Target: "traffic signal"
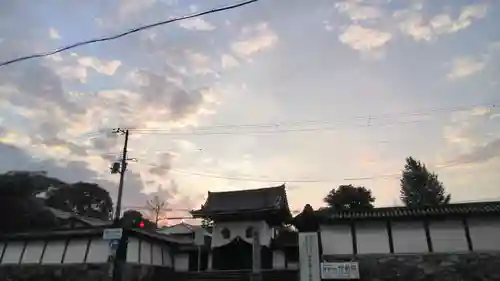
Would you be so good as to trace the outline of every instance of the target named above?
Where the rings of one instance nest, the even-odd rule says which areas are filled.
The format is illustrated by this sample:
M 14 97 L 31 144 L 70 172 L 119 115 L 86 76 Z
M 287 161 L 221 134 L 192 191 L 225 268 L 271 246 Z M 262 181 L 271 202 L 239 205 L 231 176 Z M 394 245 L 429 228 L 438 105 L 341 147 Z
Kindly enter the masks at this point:
M 144 229 L 145 227 L 145 221 L 141 219 L 137 220 L 135 220 L 133 224 L 133 228 L 139 228 Z

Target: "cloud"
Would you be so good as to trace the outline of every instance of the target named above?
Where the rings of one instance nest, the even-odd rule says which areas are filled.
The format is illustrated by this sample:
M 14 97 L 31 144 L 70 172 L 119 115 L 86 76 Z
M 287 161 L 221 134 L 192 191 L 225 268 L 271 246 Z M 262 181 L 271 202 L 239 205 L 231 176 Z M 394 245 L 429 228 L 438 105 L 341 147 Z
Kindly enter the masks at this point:
M 446 147 L 445 151 L 447 155 L 443 155 L 444 161 L 447 164 L 457 165 L 468 164 L 483 162 L 500 155 L 495 150 L 500 139 L 500 135 L 494 133 L 499 124 L 493 117 L 497 114 L 497 107 L 492 107 L 481 106 L 470 109 L 454 112 L 450 114 L 450 123 L 443 128 L 443 137 L 446 141 Z M 492 153 L 488 156 L 486 155 Z
M 215 26 L 201 18 L 192 18 L 194 19 L 190 19 L 179 22 L 179 25 L 183 28 L 190 30 L 206 31 L 210 31 L 215 30 Z
M 149 169 L 149 172 L 154 175 L 161 176 L 166 176 L 172 167 L 173 163 L 172 163 L 177 156 L 177 155 L 171 152 L 164 152 L 166 153 L 162 153 L 158 154 L 158 164 L 153 166 Z
M 445 34 L 451 34 L 467 28 L 476 20 L 484 18 L 487 13 L 488 5 L 484 4 L 475 4 L 462 7 L 458 17 L 454 20 L 448 13 L 442 13 L 435 15 L 427 20 L 421 12 L 421 7 L 412 7 L 406 10 L 398 11 L 393 14 L 393 17 L 400 22 L 399 26 L 402 33 L 411 37 L 416 41 L 429 41 L 436 38 L 440 35 Z
M 235 67 L 239 65 L 239 62 L 232 56 L 227 54 L 223 54 L 221 58 L 221 65 L 223 69 L 230 69 Z
M 244 27 L 240 36 L 242 38 L 232 44 L 232 50 L 238 55 L 242 57 L 247 57 L 261 51 L 271 48 L 278 43 L 278 35 L 269 28 L 267 23 L 261 23 L 256 25 Z
M 450 162 L 455 165 L 466 164 L 476 164 L 483 163 L 496 158 L 500 157 L 500 139 L 496 139 L 485 144 L 474 147 L 470 153 L 464 154 L 461 155 L 452 161 Z
M 107 75 L 114 75 L 114 74 L 120 66 L 121 62 L 117 60 L 109 61 L 100 60 L 94 57 L 91 57 L 87 56 L 85 57 L 79 57 L 77 60 L 79 65 L 89 68 L 92 68 L 99 73 Z
M 461 78 L 473 75 L 483 70 L 486 64 L 484 61 L 475 58 L 469 57 L 463 57 L 461 58 L 457 58 L 453 60 L 452 64 L 451 69 L 447 75 L 448 78 L 453 79 Z
M 54 28 L 50 28 L 49 31 L 49 35 L 51 39 L 55 39 L 56 40 L 61 38 L 61 37 L 58 31 Z
M 356 21 L 368 20 L 377 19 L 381 18 L 383 15 L 383 11 L 379 7 L 367 5 L 361 5 L 359 1 L 344 1 L 335 3 L 335 7 L 339 12 L 347 15 L 351 20 Z
M 384 46 L 391 40 L 392 36 L 390 33 L 382 31 L 375 29 L 365 28 L 359 25 L 350 25 L 339 37 L 340 42 L 349 46 L 353 49 L 362 52 L 368 52 L 373 50 L 382 48 Z

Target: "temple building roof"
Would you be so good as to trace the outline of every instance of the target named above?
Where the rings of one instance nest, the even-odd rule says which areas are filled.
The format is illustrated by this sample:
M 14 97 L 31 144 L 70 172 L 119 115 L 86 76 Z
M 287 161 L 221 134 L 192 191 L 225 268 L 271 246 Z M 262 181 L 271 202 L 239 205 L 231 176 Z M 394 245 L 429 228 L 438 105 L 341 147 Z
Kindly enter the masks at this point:
M 254 213 L 267 213 L 269 214 L 279 212 L 287 217 L 291 216 L 287 199 L 285 185 L 280 186 L 245 190 L 240 190 L 220 192 L 209 192 L 206 201 L 199 210 L 195 210 L 191 212 L 194 217 L 208 217 L 234 215 L 241 215 Z

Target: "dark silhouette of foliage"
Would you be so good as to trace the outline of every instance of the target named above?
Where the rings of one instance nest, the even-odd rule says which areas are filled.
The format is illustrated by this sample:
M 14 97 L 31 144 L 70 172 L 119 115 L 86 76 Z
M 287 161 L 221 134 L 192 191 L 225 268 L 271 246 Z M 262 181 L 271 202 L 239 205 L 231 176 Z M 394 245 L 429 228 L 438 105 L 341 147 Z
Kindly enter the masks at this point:
M 122 219 L 121 217 L 120 222 L 120 226 L 127 228 L 140 228 L 139 225 L 140 221 L 144 222 L 144 228 L 142 229 L 149 231 L 156 231 L 157 228 L 155 223 L 151 221 L 144 217 L 142 213 L 136 210 L 128 210 L 123 213 Z
M 438 180 L 438 176 L 434 173 L 428 171 L 425 165 L 411 157 L 408 157 L 404 168 L 400 182 L 401 186 L 400 197 L 403 203 L 408 207 L 413 207 L 436 206 L 450 203 L 451 195 L 446 193 L 443 184 Z
M 207 218 L 203 218 L 205 219 L 202 219 L 201 223 L 201 227 L 202 227 L 208 230 L 209 228 L 210 230 L 213 226 L 213 221 Z
M 0 227 L 0 232 L 17 232 L 60 227 L 63 222 L 57 219 L 54 213 L 46 207 L 51 207 L 65 211 L 73 212 L 78 215 L 107 220 L 109 219 L 112 211 L 112 201 L 107 191 L 95 184 L 80 182 L 73 184 L 69 184 L 55 178 L 48 177 L 45 172 L 18 171 L 12 171 L 0 175 L 0 211 L 4 214 L 8 214 Z
M 345 185 L 341 185 L 336 189 L 332 189 L 327 195 L 324 200 L 330 210 L 362 210 L 369 209 L 373 208 L 373 203 L 375 199 L 372 195 L 371 191 L 361 186 Z
M 4 214 L 4 218 L 0 227 L 0 232 L 5 233 L 19 232 L 53 228 L 57 226 L 57 220 L 53 213 L 48 210 L 44 207 L 43 200 L 36 197 L 35 195 L 42 191 L 39 185 L 33 184 L 32 174 L 25 173 L 21 174 L 17 173 L 6 173 L 0 175 L 0 213 Z
M 96 184 L 81 182 L 67 185 L 52 190 L 47 193 L 46 205 L 58 209 L 75 213 L 77 215 L 105 220 L 111 219 L 113 208 L 112 201 L 108 191 L 107 191 Z

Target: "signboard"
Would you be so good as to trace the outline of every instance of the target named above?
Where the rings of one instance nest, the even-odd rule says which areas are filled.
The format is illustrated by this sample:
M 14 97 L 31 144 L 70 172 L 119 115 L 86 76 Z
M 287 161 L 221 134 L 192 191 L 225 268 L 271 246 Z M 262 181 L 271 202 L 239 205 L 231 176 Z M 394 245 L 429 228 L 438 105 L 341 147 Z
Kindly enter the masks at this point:
M 323 262 L 321 265 L 321 279 L 358 279 L 360 278 L 358 262 Z
M 115 252 L 118 248 L 120 240 L 111 240 L 110 239 L 109 246 L 111 250 L 115 250 Z
M 299 245 L 300 281 L 320 281 L 320 268 L 319 257 L 318 234 L 315 232 L 308 232 L 306 233 L 299 233 Z
M 123 229 L 121 228 L 112 228 L 110 229 L 105 229 L 103 232 L 102 240 L 117 240 L 121 239 L 123 233 Z

